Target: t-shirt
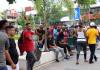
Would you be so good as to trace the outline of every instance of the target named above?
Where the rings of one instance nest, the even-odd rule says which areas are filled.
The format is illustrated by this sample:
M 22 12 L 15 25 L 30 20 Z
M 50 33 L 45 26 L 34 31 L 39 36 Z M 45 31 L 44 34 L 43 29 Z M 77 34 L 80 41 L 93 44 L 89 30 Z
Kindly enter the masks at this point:
M 64 36 L 64 42 L 67 43 L 68 41 L 68 35 L 67 31 L 65 31 L 63 32 Z
M 50 48 L 52 48 L 49 46 L 54 46 L 54 40 L 53 39 L 49 39 L 48 37 L 47 42 L 47 47 Z
M 35 46 L 34 48 L 34 40 L 30 40 L 30 37 L 34 38 L 33 37 L 34 33 L 31 31 L 26 30 L 24 31 L 23 32 L 23 45 L 25 48 L 26 52 L 30 52 L 34 50 Z
M 58 38 L 56 44 L 57 46 L 61 46 L 63 44 L 60 44 L 60 42 L 63 43 L 63 38 Z
M 96 44 L 96 40 L 97 36 L 99 36 L 98 30 L 94 28 L 91 28 L 87 30 L 86 35 L 88 38 L 88 44 Z
M 18 54 L 16 47 L 16 44 L 14 39 L 13 38 L 9 38 L 9 41 L 10 45 L 9 50 L 8 50 L 11 57 L 11 58 L 15 64 L 17 64 L 19 55 Z M 10 64 L 7 60 L 6 63 L 7 65 L 11 65 Z
M 42 40 L 43 36 L 45 33 L 45 31 L 43 30 L 38 29 L 37 32 L 38 32 L 39 40 Z
M 9 42 L 8 37 L 6 33 L 4 31 L 0 30 L 0 67 L 2 67 L 6 66 L 6 60 L 4 52 L 5 48 L 7 51 L 9 47 Z
M 58 30 L 56 29 L 54 29 L 53 33 L 54 31 L 54 39 L 57 39 L 58 34 Z
M 63 32 L 60 32 L 58 36 L 58 38 L 63 39 L 64 39 L 64 35 Z

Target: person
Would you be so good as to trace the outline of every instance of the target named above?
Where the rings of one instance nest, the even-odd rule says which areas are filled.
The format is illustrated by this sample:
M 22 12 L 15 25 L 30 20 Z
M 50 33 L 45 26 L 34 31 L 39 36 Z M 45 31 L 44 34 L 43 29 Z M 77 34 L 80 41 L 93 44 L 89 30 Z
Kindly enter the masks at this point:
M 32 27 L 31 23 L 26 23 L 26 27 L 23 32 L 23 45 L 25 49 L 25 50 L 27 53 L 26 57 L 27 63 L 27 70 L 33 70 L 34 63 L 36 62 L 36 57 L 34 53 L 35 49 L 34 42 L 33 38 L 34 32 L 32 32 Z
M 58 55 L 60 51 L 62 55 L 62 57 L 64 57 L 64 53 L 62 48 L 58 47 L 54 42 L 53 38 L 51 34 L 49 34 L 47 40 L 47 46 L 50 51 L 54 51 L 56 55 L 56 62 L 59 62 Z
M 64 38 L 64 42 L 67 48 L 70 55 L 71 57 L 73 54 L 71 48 L 68 43 L 68 39 L 69 35 L 67 28 L 64 28 L 63 34 L 64 36 L 63 40 Z
M 77 35 L 76 34 L 78 26 L 77 24 L 74 28 L 73 33 L 73 45 L 76 49 L 77 45 Z
M 69 57 L 67 51 L 67 41 L 65 44 L 64 39 L 64 35 L 62 29 L 61 31 L 60 29 L 59 34 L 57 38 L 57 42 L 56 45 L 60 47 L 61 49 L 62 47 L 66 57 L 65 58 L 65 59 L 69 59 Z
M 87 43 L 86 39 L 85 30 L 83 29 L 83 25 L 80 25 L 79 23 L 78 28 L 76 31 L 77 43 L 77 47 L 76 48 L 77 52 L 76 59 L 76 64 L 79 64 L 79 59 L 80 51 L 83 50 L 84 54 L 84 62 L 87 62 L 87 57 L 86 59 L 87 53 Z
M 6 65 L 6 61 L 7 59 L 10 64 L 12 69 L 15 69 L 16 67 L 16 66 L 13 62 L 8 51 L 9 46 L 9 42 L 8 37 L 5 31 L 6 26 L 8 26 L 8 24 L 7 20 L 1 20 L 0 23 L 0 70 L 8 70 Z
M 53 34 L 55 42 L 57 42 L 58 32 L 58 30 L 56 26 L 53 31 L 54 36 Z
M 38 30 L 37 28 L 37 33 L 39 37 L 39 41 L 38 42 L 39 48 L 43 48 L 43 46 L 45 41 L 44 37 L 45 39 L 45 30 L 44 32 L 43 27 L 42 24 L 39 28 Z
M 19 70 L 19 66 L 18 61 L 19 56 L 16 48 L 16 44 L 14 38 L 12 37 L 14 37 L 16 32 L 14 27 L 12 26 L 7 26 L 6 28 L 6 32 L 8 36 L 9 40 L 9 42 L 10 46 L 8 50 L 12 60 L 13 60 L 14 64 L 16 64 L 16 69 L 14 70 Z M 6 62 L 8 70 L 12 70 L 10 63 L 7 61 Z
M 96 26 L 94 22 L 92 22 L 90 23 L 90 27 L 87 31 L 86 34 L 88 42 L 89 47 L 90 49 L 90 53 L 91 51 L 89 62 L 90 64 L 94 63 L 93 60 L 94 57 L 95 61 L 97 61 L 97 58 L 95 54 L 96 44 L 96 39 L 98 35 L 99 37 L 99 33 L 97 29 L 95 29 L 95 25 Z

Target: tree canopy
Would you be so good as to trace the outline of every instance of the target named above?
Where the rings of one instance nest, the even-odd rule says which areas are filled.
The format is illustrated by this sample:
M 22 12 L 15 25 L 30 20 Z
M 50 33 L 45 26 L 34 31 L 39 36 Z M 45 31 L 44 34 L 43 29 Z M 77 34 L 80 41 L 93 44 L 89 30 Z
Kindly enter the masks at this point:
M 57 21 L 61 18 L 65 16 L 70 13 L 74 13 L 73 12 L 74 8 L 73 9 L 74 5 L 73 2 L 70 0 L 35 0 L 36 10 L 37 8 L 38 13 L 36 17 L 36 19 L 38 15 L 40 19 L 41 17 L 41 20 L 45 20 L 43 19 L 44 13 L 43 15 L 44 11 L 46 13 L 46 17 L 47 21 L 52 22 L 56 22 Z M 64 7 L 68 9 L 68 11 L 62 11 L 62 7 Z M 68 12 L 69 12 L 69 13 L 68 14 Z M 71 15 L 72 14 L 70 14 L 70 15 Z M 53 20 L 54 20 L 55 21 L 53 21 Z
M 96 3 L 96 0 L 78 0 L 78 4 L 81 6 L 85 6 L 83 5 L 89 6 Z

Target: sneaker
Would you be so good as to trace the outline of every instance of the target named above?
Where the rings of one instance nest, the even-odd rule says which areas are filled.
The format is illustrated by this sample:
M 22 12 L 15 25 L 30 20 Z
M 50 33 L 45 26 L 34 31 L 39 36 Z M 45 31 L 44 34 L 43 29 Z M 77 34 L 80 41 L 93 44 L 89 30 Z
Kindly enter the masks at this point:
M 69 59 L 69 57 L 65 57 L 64 59 Z
M 80 62 L 76 62 L 76 65 L 80 64 L 78 63 Z
M 70 56 L 73 56 L 73 52 L 70 52 Z
M 94 58 L 97 63 L 97 57 Z
M 95 62 L 91 61 L 90 60 L 89 64 L 93 64 Z
M 58 58 L 57 60 L 56 58 L 56 62 L 59 62 Z
M 71 53 L 70 56 L 73 56 L 73 53 Z
M 88 60 L 84 60 L 84 62 L 88 62 Z

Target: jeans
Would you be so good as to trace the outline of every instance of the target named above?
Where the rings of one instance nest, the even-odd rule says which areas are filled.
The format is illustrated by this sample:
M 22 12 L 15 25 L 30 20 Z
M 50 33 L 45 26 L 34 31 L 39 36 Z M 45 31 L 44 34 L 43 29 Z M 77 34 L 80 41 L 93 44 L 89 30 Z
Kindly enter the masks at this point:
M 80 51 L 83 50 L 84 54 L 84 58 L 86 61 L 87 51 L 87 47 L 86 49 L 87 45 L 85 41 L 80 42 L 82 41 L 78 42 L 77 43 L 77 48 L 76 46 L 77 54 L 77 61 L 79 59 Z
M 31 52 L 27 52 L 26 58 L 27 62 L 27 70 L 33 70 L 33 67 L 36 61 L 36 57 L 35 54 L 34 54 Z
M 66 56 L 67 54 L 67 50 L 66 45 L 60 44 L 59 46 L 61 49 L 62 47 L 65 54 Z
M 0 67 L 0 70 L 8 70 L 7 67 Z
M 97 58 L 95 54 L 96 44 L 89 44 L 90 52 L 91 52 L 89 62 L 92 62 L 94 57 L 95 60 Z
M 62 48 L 58 47 L 56 48 L 49 48 L 49 50 L 55 52 L 56 58 L 57 60 L 58 58 L 59 52 L 61 52 L 62 56 L 63 57 L 64 57 L 64 53 Z

